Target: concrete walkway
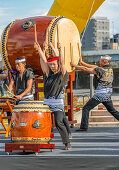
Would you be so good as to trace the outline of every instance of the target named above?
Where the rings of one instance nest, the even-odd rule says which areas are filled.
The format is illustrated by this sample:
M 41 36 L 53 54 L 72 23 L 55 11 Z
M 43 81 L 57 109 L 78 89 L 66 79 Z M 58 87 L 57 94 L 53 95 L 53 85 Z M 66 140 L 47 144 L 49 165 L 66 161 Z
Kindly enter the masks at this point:
M 72 150 L 68 151 L 63 150 L 64 146 L 62 143 L 61 138 L 57 130 L 55 128 L 54 131 L 55 136 L 51 143 L 55 143 L 55 148 L 53 152 L 52 152 L 48 149 L 42 149 L 38 156 L 41 157 L 51 157 L 56 156 L 60 157 L 64 156 L 68 157 L 83 156 L 81 157 L 92 156 L 107 156 L 105 157 L 112 156 L 119 156 L 119 128 L 117 127 L 90 127 L 88 132 L 75 132 L 76 128 L 71 129 L 73 137 L 73 138 L 71 141 L 72 146 Z M 7 153 L 5 153 L 5 143 L 9 143 L 10 141 L 10 136 L 9 138 L 5 138 L 4 135 L 0 135 L 0 156 L 7 156 Z M 21 152 L 17 151 L 19 152 L 14 152 L 9 156 L 27 156 L 25 157 L 31 156 L 35 156 L 35 154 L 30 152 L 25 153 Z

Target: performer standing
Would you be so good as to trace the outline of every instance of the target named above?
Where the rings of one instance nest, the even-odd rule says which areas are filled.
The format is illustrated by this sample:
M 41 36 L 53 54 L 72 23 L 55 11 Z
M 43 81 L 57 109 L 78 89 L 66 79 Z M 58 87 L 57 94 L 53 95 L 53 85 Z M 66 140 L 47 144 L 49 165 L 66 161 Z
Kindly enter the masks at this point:
M 114 109 L 113 104 L 111 99 L 112 91 L 113 73 L 113 71 L 110 65 L 110 63 L 111 57 L 107 55 L 103 56 L 101 56 L 100 61 L 100 67 L 99 67 L 96 65 L 91 65 L 84 62 L 83 61 L 80 63 L 82 66 L 75 65 L 74 63 L 71 63 L 71 66 L 83 71 L 96 75 L 94 77 L 94 83 L 95 93 L 93 97 L 89 100 L 83 108 L 82 111 L 82 117 L 80 129 L 77 129 L 77 131 L 87 131 L 88 129 L 88 123 L 89 113 L 91 109 L 92 109 L 99 104 L 102 103 L 111 114 L 118 120 L 119 120 L 119 113 L 118 111 Z
M 58 44 L 59 56 L 53 56 L 52 53 L 48 59 L 46 59 L 45 52 L 43 52 L 40 46 L 36 41 L 34 44 L 34 47 L 38 50 L 40 57 L 40 62 L 43 73 L 44 85 L 44 97 L 45 95 L 44 104 L 45 104 L 49 105 L 50 109 L 54 114 L 56 127 L 58 130 L 61 136 L 62 140 L 65 145 L 65 150 L 70 150 L 71 148 L 70 139 L 69 141 L 69 136 L 66 125 L 66 119 L 63 118 L 65 117 L 64 108 L 64 94 L 67 83 L 68 78 L 68 74 L 65 67 L 61 50 L 61 47 L 59 43 Z M 52 44 L 50 42 L 49 44 L 50 46 L 56 55 L 56 52 Z M 69 123 L 67 126 L 69 127 Z M 64 121 L 64 120 L 65 120 L 65 124 Z
M 28 70 L 25 68 L 26 64 L 26 60 L 25 57 L 20 57 L 16 59 L 15 62 L 17 72 L 12 75 L 9 87 L 9 91 L 11 92 L 15 84 L 16 92 L 16 97 L 18 100 L 17 105 L 20 100 L 34 100 L 33 93 L 33 83 L 34 75 L 32 71 Z

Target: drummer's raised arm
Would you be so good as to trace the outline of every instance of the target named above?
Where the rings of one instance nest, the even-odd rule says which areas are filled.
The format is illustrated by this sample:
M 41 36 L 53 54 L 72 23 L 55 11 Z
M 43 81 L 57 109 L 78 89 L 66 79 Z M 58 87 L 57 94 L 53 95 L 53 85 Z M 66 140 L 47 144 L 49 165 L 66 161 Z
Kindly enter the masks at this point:
M 58 56 L 59 54 L 58 50 L 54 48 L 53 44 L 50 42 L 48 44 L 52 49 L 54 53 L 55 56 Z
M 40 56 L 40 63 L 43 73 L 46 73 L 47 76 L 49 73 L 49 68 L 47 62 L 47 60 L 45 54 L 42 50 L 38 42 L 34 42 L 34 47 L 37 51 L 38 49 L 38 52 Z
M 64 62 L 64 60 L 61 48 L 61 44 L 59 43 L 57 43 L 57 45 L 59 52 L 59 65 L 61 69 L 62 73 L 62 77 L 63 76 L 66 74 L 66 70 Z
M 8 89 L 10 93 L 12 91 L 14 84 L 14 80 L 12 78 L 9 85 L 9 89 Z

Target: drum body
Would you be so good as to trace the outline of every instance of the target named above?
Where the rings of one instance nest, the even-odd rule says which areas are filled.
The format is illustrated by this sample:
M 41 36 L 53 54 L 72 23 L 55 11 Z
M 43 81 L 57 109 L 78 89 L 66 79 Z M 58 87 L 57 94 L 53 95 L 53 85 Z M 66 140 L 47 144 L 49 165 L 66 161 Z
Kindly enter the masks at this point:
M 57 42 L 60 42 L 61 44 L 62 49 L 64 58 L 65 65 L 68 72 L 72 71 L 72 69 L 70 65 L 71 60 L 72 61 L 76 64 L 78 64 L 79 58 L 79 51 L 77 46 L 77 42 L 80 46 L 80 38 L 78 30 L 75 24 L 70 20 L 66 18 L 62 17 L 58 17 L 40 16 L 41 17 L 36 17 L 28 18 L 20 20 L 17 20 L 9 24 L 4 30 L 1 39 L 1 53 L 2 59 L 7 68 L 15 70 L 15 60 L 17 57 L 24 56 L 26 57 L 27 64 L 31 65 L 34 68 L 36 68 L 36 74 L 41 75 L 42 75 L 42 72 L 40 64 L 40 58 L 38 53 L 34 48 L 35 34 L 34 30 L 34 26 L 30 26 L 30 22 L 28 22 L 32 20 L 36 23 L 37 39 L 42 48 L 43 41 L 44 42 L 45 40 L 48 44 L 49 41 L 53 43 L 56 49 L 57 47 Z M 52 52 L 52 51 L 49 47 L 46 53 L 47 57 L 49 57 Z M 28 29 L 24 29 L 28 27 Z
M 27 142 L 34 143 L 48 143 L 49 139 L 50 141 L 51 127 L 51 116 L 49 108 L 47 105 L 43 105 L 43 102 L 39 101 L 23 101 L 19 103 L 21 104 L 15 106 L 12 113 L 11 128 L 12 141 L 15 142 L 22 142 L 29 143 Z

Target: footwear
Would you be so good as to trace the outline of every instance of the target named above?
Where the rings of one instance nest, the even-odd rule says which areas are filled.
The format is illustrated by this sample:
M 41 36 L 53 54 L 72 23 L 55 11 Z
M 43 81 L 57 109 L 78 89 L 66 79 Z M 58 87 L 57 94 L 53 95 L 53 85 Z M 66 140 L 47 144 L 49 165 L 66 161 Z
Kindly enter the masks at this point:
M 84 129 L 78 128 L 80 129 L 75 130 L 75 132 L 87 131 L 88 131 L 88 129 Z
M 71 144 L 70 143 L 66 143 L 65 146 L 64 150 L 72 150 Z
M 72 136 L 70 132 L 69 135 L 69 139 L 72 139 Z

